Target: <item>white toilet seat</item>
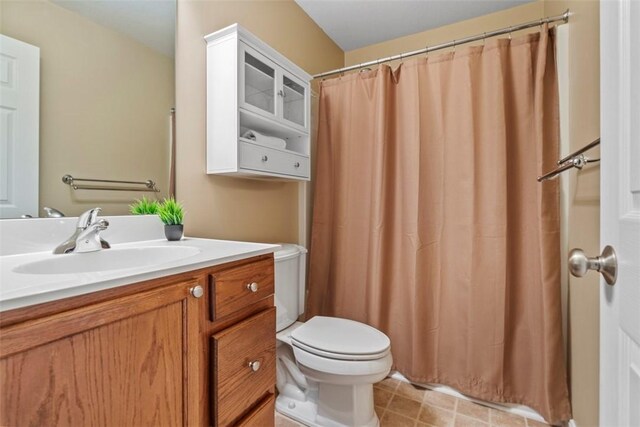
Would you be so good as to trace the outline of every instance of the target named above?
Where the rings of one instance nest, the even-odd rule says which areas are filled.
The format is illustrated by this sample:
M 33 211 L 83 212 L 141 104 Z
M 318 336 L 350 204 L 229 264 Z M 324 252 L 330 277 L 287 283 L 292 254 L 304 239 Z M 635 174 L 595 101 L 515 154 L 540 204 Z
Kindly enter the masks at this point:
M 300 365 L 317 372 L 317 376 L 322 374 L 357 377 L 366 377 L 388 372 L 392 363 L 389 338 L 383 333 L 368 325 L 347 319 L 317 316 L 293 330 L 290 334 L 291 344 L 297 361 Z
M 292 337 L 291 341 L 293 346 L 317 356 L 335 360 L 352 361 L 364 361 L 380 359 L 390 353 L 390 348 L 378 353 L 364 354 L 353 354 L 337 353 L 324 350 L 309 346 L 296 340 Z
M 390 351 L 390 340 L 384 333 L 366 324 L 347 319 L 321 316 L 315 316 L 291 333 L 292 345 L 315 355 L 331 359 L 355 361 L 374 360 L 384 358 Z

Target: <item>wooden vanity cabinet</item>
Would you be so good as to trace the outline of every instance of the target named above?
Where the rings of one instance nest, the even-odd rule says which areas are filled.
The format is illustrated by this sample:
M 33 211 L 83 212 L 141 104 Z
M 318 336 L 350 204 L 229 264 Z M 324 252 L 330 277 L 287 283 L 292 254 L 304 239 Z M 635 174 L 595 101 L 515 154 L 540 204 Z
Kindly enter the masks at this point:
M 213 272 L 209 277 L 210 289 L 211 318 L 214 325 L 221 324 L 225 318 L 238 318 L 237 322 L 226 322 L 223 328 L 214 327 L 210 336 L 210 357 L 212 369 L 211 378 L 212 424 L 223 426 L 249 422 L 261 410 L 261 402 L 274 396 L 276 376 L 275 363 L 275 324 L 276 316 L 273 304 L 274 282 L 274 267 L 272 258 Z
M 147 425 L 186 426 L 227 425 L 268 426 L 273 424 L 273 399 L 275 388 L 275 311 L 271 293 L 213 321 L 210 318 L 212 298 L 216 290 L 210 281 L 217 275 L 235 274 L 238 270 L 255 271 L 251 266 L 255 263 L 260 265 L 264 282 L 273 282 L 273 256 L 266 255 L 258 257 L 39 305 L 0 313 L 0 425 L 15 426 L 37 425 L 58 426 L 143 426 Z M 258 369 L 248 364 L 260 360 Z
M 178 425 L 187 423 L 189 385 L 184 379 L 183 370 L 189 371 L 190 343 L 198 340 L 197 328 L 198 320 L 197 302 L 190 294 L 189 289 L 198 284 L 197 280 L 181 282 L 17 324 L 2 329 L 0 339 L 0 425 L 15 426 L 40 425 L 149 425 L 153 424 Z

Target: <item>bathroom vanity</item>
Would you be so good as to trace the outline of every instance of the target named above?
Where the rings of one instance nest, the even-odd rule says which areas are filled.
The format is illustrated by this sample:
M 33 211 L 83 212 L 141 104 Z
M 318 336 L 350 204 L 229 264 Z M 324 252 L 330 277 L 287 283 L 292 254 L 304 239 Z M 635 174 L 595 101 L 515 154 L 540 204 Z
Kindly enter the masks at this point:
M 275 356 L 274 264 L 272 251 L 279 246 L 203 239 L 186 239 L 180 242 L 153 240 L 113 244 L 111 251 L 177 246 L 196 248 L 198 252 L 179 260 L 124 269 L 48 274 L 33 272 L 54 267 L 32 259 L 54 257 L 45 252 L 2 256 L 2 291 L 0 321 L 0 425 L 245 425 L 268 426 L 274 423 Z M 81 257 L 92 254 L 55 255 L 63 264 L 68 257 Z M 35 280 L 32 289 L 23 283 Z M 19 273 L 20 265 L 28 273 Z

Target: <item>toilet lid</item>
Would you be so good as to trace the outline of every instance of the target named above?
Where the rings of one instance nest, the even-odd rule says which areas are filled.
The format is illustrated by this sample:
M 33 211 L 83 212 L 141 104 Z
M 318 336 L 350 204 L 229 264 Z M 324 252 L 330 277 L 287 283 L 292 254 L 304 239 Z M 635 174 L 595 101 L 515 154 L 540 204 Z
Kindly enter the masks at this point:
M 370 360 L 379 358 L 387 354 L 390 348 L 390 340 L 385 334 L 370 326 L 362 323 L 346 319 L 330 317 L 315 316 L 291 333 L 292 344 L 300 348 L 323 357 L 347 360 Z

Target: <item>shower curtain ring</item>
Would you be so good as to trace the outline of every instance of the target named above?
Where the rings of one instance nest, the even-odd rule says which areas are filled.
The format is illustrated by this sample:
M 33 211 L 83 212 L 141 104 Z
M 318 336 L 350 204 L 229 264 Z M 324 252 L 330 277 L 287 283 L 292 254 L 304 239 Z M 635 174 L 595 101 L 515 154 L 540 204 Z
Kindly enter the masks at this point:
M 429 48 L 427 44 L 425 47 L 425 57 L 428 58 L 429 54 Z
M 486 32 L 484 32 L 483 35 L 483 46 L 486 45 Z
M 457 42 L 454 38 L 453 43 L 453 53 L 457 52 L 456 51 Z
M 509 26 L 509 40 L 513 39 L 512 38 L 512 26 Z

